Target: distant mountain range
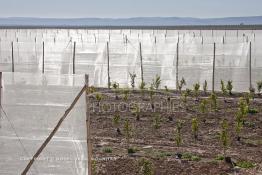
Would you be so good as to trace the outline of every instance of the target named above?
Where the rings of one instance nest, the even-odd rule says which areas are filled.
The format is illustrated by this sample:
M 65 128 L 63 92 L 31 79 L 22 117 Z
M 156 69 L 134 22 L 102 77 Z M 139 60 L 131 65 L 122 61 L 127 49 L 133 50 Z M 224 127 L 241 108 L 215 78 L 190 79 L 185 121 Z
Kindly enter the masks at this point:
M 125 18 L 66 18 L 40 18 L 20 17 L 0 18 L 0 26 L 173 26 L 196 25 L 241 25 L 239 24 L 246 25 L 262 25 L 262 16 L 253 16 L 251 17 L 237 17 L 215 18 L 201 18 L 179 17 L 147 17 Z

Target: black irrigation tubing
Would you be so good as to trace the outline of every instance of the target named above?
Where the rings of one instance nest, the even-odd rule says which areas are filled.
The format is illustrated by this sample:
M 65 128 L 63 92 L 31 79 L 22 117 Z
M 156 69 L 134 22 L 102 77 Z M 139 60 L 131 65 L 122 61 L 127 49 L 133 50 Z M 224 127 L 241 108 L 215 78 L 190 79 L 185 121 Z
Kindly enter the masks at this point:
M 0 107 L 3 112 L 3 113 L 5 116 L 7 120 L 15 134 L 15 135 L 17 138 L 24 152 L 28 158 L 31 157 L 27 151 L 20 138 L 13 124 L 9 118 L 7 114 L 3 108 L 2 105 Z M 38 175 L 39 173 L 35 165 L 33 165 L 33 167 L 37 173 Z

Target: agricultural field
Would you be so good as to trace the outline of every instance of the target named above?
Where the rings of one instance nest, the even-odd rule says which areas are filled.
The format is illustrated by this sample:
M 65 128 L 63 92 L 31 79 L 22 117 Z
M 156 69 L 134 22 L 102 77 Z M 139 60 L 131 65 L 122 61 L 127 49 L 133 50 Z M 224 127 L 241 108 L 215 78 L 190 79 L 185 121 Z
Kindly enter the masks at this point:
M 262 136 L 262 99 L 262 70 L 261 53 L 262 34 L 261 30 L 216 30 L 124 29 L 0 29 L 0 68 L 3 75 L 2 79 L 0 127 L 0 174 L 19 174 L 23 171 L 37 151 L 50 135 L 65 113 L 70 112 L 32 166 L 29 173 L 34 174 L 86 174 L 91 167 L 93 174 L 116 174 L 131 175 L 140 174 L 144 175 L 157 174 L 192 174 L 197 175 L 210 174 L 261 174 Z M 74 107 L 70 108 L 80 91 L 82 93 Z M 84 75 L 88 76 L 88 95 L 84 93 L 87 80 Z M 88 164 L 90 149 L 92 154 L 92 167 Z M 90 133 L 92 150 L 87 139 Z M 89 133 L 87 122 L 91 122 Z M 87 119 L 90 112 L 90 120 Z
M 145 175 L 156 174 L 170 175 L 191 174 L 197 175 L 210 174 L 232 174 L 251 175 L 262 174 L 262 160 L 261 156 L 262 144 L 262 120 L 261 115 L 262 105 L 262 101 L 260 93 L 242 93 L 232 92 L 233 82 L 221 82 L 221 91 L 214 93 L 205 90 L 207 85 L 196 84 L 190 89 L 185 89 L 180 91 L 169 90 L 167 86 L 163 91 L 158 89 L 161 80 L 157 77 L 148 89 L 140 85 L 140 90 L 124 89 L 119 88 L 118 84 L 114 83 L 111 90 L 89 88 L 95 94 L 90 97 L 91 101 L 90 112 L 91 110 L 91 126 L 93 142 L 93 162 L 92 166 L 94 174 L 141 174 Z M 182 90 L 185 81 L 181 80 L 179 86 Z M 258 89 L 262 85 L 258 83 Z

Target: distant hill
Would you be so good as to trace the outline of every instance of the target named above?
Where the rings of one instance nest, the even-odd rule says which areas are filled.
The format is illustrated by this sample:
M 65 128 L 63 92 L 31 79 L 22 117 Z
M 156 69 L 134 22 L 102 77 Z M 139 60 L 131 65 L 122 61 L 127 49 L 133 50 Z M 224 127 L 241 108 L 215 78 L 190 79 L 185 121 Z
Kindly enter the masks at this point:
M 32 18 L 20 17 L 0 18 L 0 26 L 172 26 L 195 25 L 238 25 L 242 24 L 247 25 L 262 25 L 262 16 L 254 16 L 252 17 L 238 17 L 216 18 L 207 18 L 173 17 L 148 17 L 126 18 L 70 18 L 66 19 L 52 18 Z

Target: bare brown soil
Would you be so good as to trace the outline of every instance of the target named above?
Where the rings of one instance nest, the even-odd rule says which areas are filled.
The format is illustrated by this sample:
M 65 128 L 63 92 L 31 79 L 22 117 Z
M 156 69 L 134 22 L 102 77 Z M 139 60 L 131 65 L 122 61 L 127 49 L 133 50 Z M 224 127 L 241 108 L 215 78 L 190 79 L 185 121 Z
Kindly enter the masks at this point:
M 239 174 L 244 175 L 251 174 L 253 175 L 262 174 L 262 98 L 258 96 L 250 102 L 250 108 L 259 110 L 257 114 L 247 114 L 244 125 L 240 135 L 240 141 L 237 141 L 235 116 L 238 109 L 238 98 L 244 94 L 235 94 L 226 96 L 225 101 L 223 95 L 218 93 L 218 111 L 212 110 L 208 102 L 207 108 L 208 112 L 204 114 L 200 112 L 199 107 L 201 100 L 205 98 L 208 99 L 208 95 L 201 94 L 197 101 L 193 95 L 189 96 L 186 103 L 182 102 L 180 94 L 176 92 L 167 94 L 164 91 L 155 93 L 151 102 L 149 93 L 143 93 L 131 90 L 128 95 L 128 99 L 124 99 L 123 91 L 116 93 L 112 90 L 111 92 L 103 92 L 100 90 L 103 97 L 99 103 L 95 95 L 90 98 L 92 102 L 91 107 L 91 123 L 93 147 L 94 168 L 95 174 L 116 175 L 131 175 L 142 174 L 141 158 L 144 158 L 152 163 L 152 169 L 154 174 L 159 175 L 194 175 Z M 252 163 L 255 167 L 247 168 L 235 167 L 223 160 L 217 160 L 218 155 L 223 155 L 223 148 L 220 140 L 221 122 L 223 119 L 227 119 L 229 126 L 228 130 L 230 143 L 226 152 L 226 156 L 230 157 L 235 164 L 241 161 L 247 161 Z M 182 142 L 181 146 L 177 146 L 175 139 L 177 123 L 179 120 L 183 122 L 182 129 Z M 199 129 L 197 141 L 193 138 L 191 123 L 193 117 L 197 117 L 199 122 Z M 130 142 L 129 146 L 125 136 L 124 125 L 126 119 L 129 120 L 132 128 Z M 120 118 L 119 127 L 114 124 L 113 119 L 116 114 L 119 114 Z M 158 114 L 160 117 L 159 128 L 155 127 L 154 122 Z M 140 112 L 134 112 L 134 102 L 140 105 Z M 128 155 L 127 148 L 135 148 L 135 153 Z M 193 158 L 189 158 L 183 155 L 193 156 Z M 116 132 L 118 127 L 121 132 Z M 178 158 L 181 153 L 183 158 Z M 152 110 L 152 102 L 155 106 Z M 139 120 L 136 119 L 139 114 Z

